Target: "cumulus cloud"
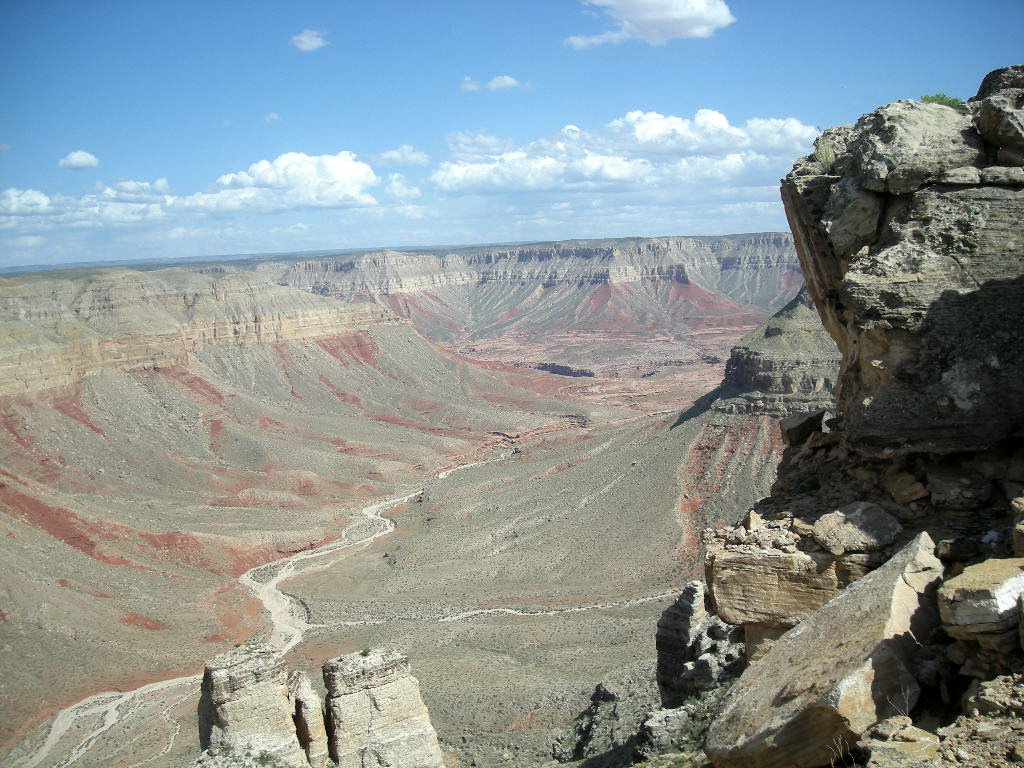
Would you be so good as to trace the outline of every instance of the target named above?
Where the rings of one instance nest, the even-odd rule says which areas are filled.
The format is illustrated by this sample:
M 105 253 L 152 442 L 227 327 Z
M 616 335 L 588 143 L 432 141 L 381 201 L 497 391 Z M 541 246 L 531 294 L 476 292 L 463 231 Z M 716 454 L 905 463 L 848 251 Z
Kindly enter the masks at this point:
M 735 19 L 724 0 L 582 0 L 586 4 L 600 8 L 616 23 L 612 29 L 595 35 L 579 35 L 568 37 L 564 43 L 578 50 L 607 43 L 617 44 L 626 40 L 637 39 L 652 45 L 661 45 L 674 38 L 708 38 L 717 30 L 733 23 Z
M 703 108 L 690 118 L 636 110 L 611 122 L 600 131 L 585 131 L 574 125 L 566 125 L 554 136 L 518 146 L 486 134 L 455 134 L 448 138 L 453 157 L 439 164 L 429 180 L 439 189 L 451 193 L 489 193 L 503 191 L 573 190 L 578 191 L 625 190 L 705 182 L 745 184 L 762 175 L 783 172 L 793 157 L 806 152 L 818 132 L 792 118 L 776 119 L 755 118 L 739 126 L 732 125 L 724 114 Z
M 305 29 L 290 38 L 292 45 L 301 52 L 312 52 L 330 44 L 325 38 L 326 32 L 321 30 Z
M 268 123 L 272 123 L 280 120 L 281 119 L 278 113 L 272 111 L 266 114 L 263 118 L 264 122 Z
M 494 77 L 486 84 L 486 88 L 490 90 L 497 90 L 511 88 L 522 88 L 528 85 L 519 81 L 514 77 L 507 75 L 499 75 Z
M 59 160 L 58 165 L 63 168 L 78 170 L 97 167 L 100 164 L 98 158 L 90 153 L 83 150 L 74 150 Z
M 481 89 L 480 83 L 474 80 L 474 79 L 467 75 L 462 80 L 459 85 L 460 90 L 469 92 L 478 91 Z
M 418 165 L 422 166 L 429 164 L 429 156 L 425 153 L 415 149 L 412 145 L 404 144 L 396 148 L 391 149 L 374 156 L 374 161 L 383 165 Z
M 312 156 L 298 152 L 285 153 L 271 161 L 261 160 L 249 166 L 247 170 L 222 175 L 216 181 L 215 189 L 176 199 L 174 204 L 214 211 L 229 211 L 250 210 L 271 211 L 305 207 L 335 207 L 375 205 L 377 201 L 367 190 L 380 182 L 370 165 L 357 159 L 355 153 L 343 151 L 333 155 Z
M 390 196 L 396 200 L 408 200 L 420 198 L 423 192 L 417 187 L 408 183 L 405 177 L 399 173 L 394 173 L 389 176 L 389 183 L 387 187 L 387 191 Z

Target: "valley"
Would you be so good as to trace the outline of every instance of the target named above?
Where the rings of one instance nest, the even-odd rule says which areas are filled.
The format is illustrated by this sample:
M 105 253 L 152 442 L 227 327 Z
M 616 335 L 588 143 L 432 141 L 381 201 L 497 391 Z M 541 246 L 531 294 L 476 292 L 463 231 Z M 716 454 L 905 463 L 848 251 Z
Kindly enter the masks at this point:
M 274 261 L 142 271 L 108 268 L 0 279 L 3 538 L 2 641 L 10 664 L 0 682 L 8 713 L 1 735 L 3 764 L 68 765 L 188 765 L 197 755 L 193 677 L 205 659 L 254 635 L 269 638 L 296 668 L 314 670 L 323 659 L 367 646 L 394 645 L 409 655 L 451 764 L 542 763 L 597 683 L 614 673 L 652 691 L 655 619 L 699 565 L 697 532 L 742 510 L 770 486 L 781 447 L 774 416 L 690 406 L 721 380 L 731 345 L 789 299 L 800 284 L 788 236 L 758 235 L 727 238 L 608 241 L 460 251 L 445 259 L 427 254 L 369 254 L 340 261 Z M 91 695 L 110 690 L 134 693 L 91 700 L 89 714 L 44 749 L 53 715 Z M 542 362 L 587 369 L 594 376 L 564 376 L 537 369 Z M 386 516 L 387 527 L 369 513 L 390 498 Z

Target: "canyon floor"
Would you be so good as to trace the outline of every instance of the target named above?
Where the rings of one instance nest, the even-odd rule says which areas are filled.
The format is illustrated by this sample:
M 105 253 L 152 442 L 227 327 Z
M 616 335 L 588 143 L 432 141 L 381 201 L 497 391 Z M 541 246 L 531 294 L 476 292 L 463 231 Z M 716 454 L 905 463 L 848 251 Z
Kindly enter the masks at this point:
M 198 754 L 197 677 L 205 660 L 251 636 L 298 632 L 287 663 L 316 673 L 322 659 L 368 646 L 391 645 L 408 654 L 451 765 L 542 764 L 598 684 L 620 679 L 653 695 L 655 620 L 698 566 L 697 534 L 705 525 L 739 513 L 770 486 L 780 446 L 774 419 L 697 408 L 680 414 L 722 378 L 724 350 L 789 295 L 780 277 L 768 306 L 732 312 L 729 298 L 716 305 L 719 321 L 691 319 L 691 334 L 645 326 L 599 332 L 583 323 L 557 333 L 530 327 L 526 336 L 478 333 L 475 342 L 428 336 L 432 325 L 363 309 L 350 299 L 270 282 L 253 273 L 205 276 L 173 270 L 140 273 L 97 270 L 81 275 L 0 280 L 0 318 L 8 329 L 0 421 L 0 501 L 3 511 L 0 641 L 4 661 L 0 689 L 7 716 L 0 730 L 0 764 L 15 766 L 189 765 Z M 594 376 L 559 376 L 529 367 L 542 359 L 591 368 Z M 574 278 L 558 302 L 579 301 L 605 289 Z M 68 359 L 91 374 L 56 387 L 50 378 Z M 112 341 L 74 346 L 94 336 Z

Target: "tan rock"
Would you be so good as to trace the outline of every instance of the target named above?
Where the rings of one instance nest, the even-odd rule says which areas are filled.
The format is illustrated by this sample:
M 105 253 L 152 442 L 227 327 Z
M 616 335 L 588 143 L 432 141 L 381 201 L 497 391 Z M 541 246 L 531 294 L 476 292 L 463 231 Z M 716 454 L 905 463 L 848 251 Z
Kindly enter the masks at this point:
M 985 648 L 998 651 L 1009 651 L 1018 647 L 1019 601 L 1024 591 L 1024 558 L 997 559 L 993 558 L 968 567 L 959 575 L 945 582 L 938 591 L 938 604 L 944 627 L 950 636 L 976 642 Z
M 408 659 L 393 650 L 373 650 L 366 654 L 353 653 L 330 660 L 324 664 L 323 673 L 328 695 L 326 706 L 330 737 L 330 754 L 341 768 L 361 768 L 372 764 L 393 768 L 443 768 L 444 763 L 436 735 L 421 697 L 418 682 L 411 674 Z
M 906 472 L 897 471 L 886 474 L 882 482 L 882 487 L 896 502 L 904 504 L 928 497 L 929 493 L 928 489 L 911 474 Z
M 836 751 L 851 748 L 868 728 L 879 721 L 912 709 L 919 694 L 919 686 L 908 670 L 908 660 L 914 651 L 915 637 L 924 637 L 937 623 L 931 593 L 941 576 L 942 566 L 933 553 L 933 543 L 923 532 L 882 566 L 848 588 L 779 639 L 759 662 L 750 666 L 724 697 L 720 713 L 708 731 L 706 749 L 715 768 L 815 768 L 837 758 Z
M 297 738 L 305 753 L 311 768 L 325 768 L 329 758 L 327 737 L 321 700 L 314 690 L 311 682 L 304 672 L 292 672 L 288 677 L 288 686 L 289 696 L 293 704 L 293 716 Z
M 226 747 L 232 750 L 250 749 L 258 753 L 269 752 L 280 764 L 302 768 L 308 766 L 307 758 L 297 738 L 284 666 L 273 648 L 259 643 L 247 643 L 216 657 L 207 664 L 203 676 L 200 719 L 201 743 L 215 753 Z M 208 724 L 209 730 L 204 734 L 204 723 Z
M 813 536 L 818 543 L 834 555 L 841 555 L 847 552 L 872 552 L 883 548 L 894 541 L 897 535 L 902 531 L 902 527 L 896 519 L 877 505 L 869 502 L 854 502 L 821 517 L 813 526 Z
M 793 553 L 749 547 L 724 547 L 709 550 L 706 560 L 706 573 L 715 613 L 730 624 L 761 624 L 777 627 L 790 627 L 816 610 L 838 592 L 842 586 L 837 578 L 833 557 L 822 553 L 797 552 Z
M 778 638 L 786 632 L 786 628 L 753 623 L 744 624 L 744 634 L 746 649 L 746 656 L 748 664 L 758 660 L 764 656 Z

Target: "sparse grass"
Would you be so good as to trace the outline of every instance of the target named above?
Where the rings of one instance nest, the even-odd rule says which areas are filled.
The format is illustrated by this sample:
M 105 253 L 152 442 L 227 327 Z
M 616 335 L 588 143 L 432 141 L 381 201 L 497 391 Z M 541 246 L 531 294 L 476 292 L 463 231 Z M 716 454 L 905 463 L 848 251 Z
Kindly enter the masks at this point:
M 941 104 L 953 108 L 960 108 L 964 106 L 964 102 L 958 98 L 950 96 L 944 93 L 936 93 L 928 95 L 922 95 L 920 99 L 922 103 L 932 103 Z
M 831 172 L 834 166 L 836 158 L 834 145 L 830 139 L 823 135 L 818 138 L 815 142 L 813 154 L 816 161 L 822 166 L 823 170 L 827 173 Z

